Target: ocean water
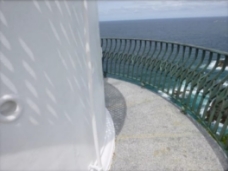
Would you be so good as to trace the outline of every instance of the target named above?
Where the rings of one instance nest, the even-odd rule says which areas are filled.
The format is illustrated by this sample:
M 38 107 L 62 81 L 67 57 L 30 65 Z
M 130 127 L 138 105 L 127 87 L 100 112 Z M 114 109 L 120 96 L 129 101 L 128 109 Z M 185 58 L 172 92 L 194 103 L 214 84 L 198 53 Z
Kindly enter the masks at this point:
M 116 21 L 100 22 L 100 33 L 101 37 L 120 38 L 133 38 L 161 40 L 172 41 L 189 44 L 215 49 L 228 52 L 228 17 L 217 17 L 213 18 L 192 18 L 170 19 L 160 19 L 142 20 L 120 21 Z

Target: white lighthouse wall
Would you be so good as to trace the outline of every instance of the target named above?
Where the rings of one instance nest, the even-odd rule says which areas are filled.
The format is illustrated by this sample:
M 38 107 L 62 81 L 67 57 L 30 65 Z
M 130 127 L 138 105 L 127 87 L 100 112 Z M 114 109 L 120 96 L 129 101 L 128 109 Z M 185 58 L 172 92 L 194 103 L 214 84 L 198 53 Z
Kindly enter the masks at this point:
M 96 118 L 97 131 L 99 150 L 105 146 L 106 128 L 106 115 L 104 103 L 104 95 L 102 74 L 101 67 L 101 56 L 98 23 L 96 7 L 96 2 L 92 1 L 87 2 L 88 5 L 86 9 L 84 1 L 0 1 L 0 98 L 6 95 L 12 95 L 17 97 L 22 107 L 22 114 L 17 120 L 6 123 L 0 120 L 0 170 L 88 170 L 88 166 L 92 163 L 97 160 L 96 149 L 94 142 L 94 128 L 91 122 L 91 94 L 89 94 L 89 86 L 92 86 L 93 91 L 92 100 L 93 111 Z M 88 12 L 88 27 L 85 27 L 84 19 Z M 92 85 L 89 85 L 88 75 L 92 73 Z M 92 72 L 88 68 L 88 60 L 92 62 Z M 90 48 L 91 56 L 86 53 L 86 45 Z M 89 34 L 89 41 L 84 37 Z
M 101 98 L 104 97 L 104 86 L 102 74 L 102 61 L 101 59 L 102 55 L 100 41 L 100 37 L 99 32 L 98 17 L 97 8 L 93 8 L 96 4 L 96 2 L 94 1 L 89 1 L 88 6 L 87 15 L 88 15 L 87 19 L 94 19 L 89 21 L 88 25 L 90 33 L 89 34 L 89 41 L 91 45 L 90 48 L 91 54 L 92 74 L 93 87 L 93 91 L 94 97 L 93 95 L 94 108 L 97 113 L 100 115 L 96 115 L 96 119 L 98 131 L 99 141 L 100 146 L 102 146 L 104 142 L 103 141 L 105 133 L 104 124 L 106 122 L 105 111 L 105 107 L 101 107 L 101 106 L 105 106 L 104 100 Z

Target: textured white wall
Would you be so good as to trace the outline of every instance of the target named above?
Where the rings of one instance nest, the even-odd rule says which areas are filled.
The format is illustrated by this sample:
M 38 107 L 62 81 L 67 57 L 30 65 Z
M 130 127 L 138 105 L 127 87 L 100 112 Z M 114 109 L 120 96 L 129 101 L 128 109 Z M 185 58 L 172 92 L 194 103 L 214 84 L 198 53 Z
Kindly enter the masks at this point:
M 107 121 L 104 103 L 104 93 L 101 66 L 101 54 L 96 2 L 92 1 L 87 2 L 79 1 L 0 1 L 0 97 L 9 94 L 17 95 L 23 109 L 22 115 L 16 121 L 7 123 L 0 122 L 0 170 L 68 170 L 72 169 L 77 170 L 88 170 L 88 165 L 97 160 L 91 118 L 94 113 L 97 123 L 99 150 L 106 145 L 107 137 Z M 88 91 L 90 87 L 92 91 Z

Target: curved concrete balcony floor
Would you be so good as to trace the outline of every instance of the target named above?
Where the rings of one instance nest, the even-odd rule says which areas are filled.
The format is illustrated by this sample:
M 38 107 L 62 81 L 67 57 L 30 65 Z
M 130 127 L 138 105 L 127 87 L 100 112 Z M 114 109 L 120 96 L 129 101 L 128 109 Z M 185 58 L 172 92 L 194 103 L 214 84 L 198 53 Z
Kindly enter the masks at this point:
M 168 171 L 172 170 L 177 171 L 220 171 L 228 169 L 228 162 L 219 146 L 217 144 L 204 129 L 189 117 L 181 113 L 179 109 L 168 101 L 160 96 L 148 90 L 127 82 L 109 78 L 105 80 L 106 105 L 112 116 L 116 132 L 116 148 L 111 169 L 113 171 L 129 170 L 130 171 L 142 170 L 159 171 Z

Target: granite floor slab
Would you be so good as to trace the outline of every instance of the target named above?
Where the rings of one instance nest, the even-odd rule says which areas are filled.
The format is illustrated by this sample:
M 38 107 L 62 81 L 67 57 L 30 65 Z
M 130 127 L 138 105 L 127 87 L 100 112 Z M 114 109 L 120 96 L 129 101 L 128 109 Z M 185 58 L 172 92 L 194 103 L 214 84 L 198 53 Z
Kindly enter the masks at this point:
M 116 148 L 111 169 L 113 171 L 129 170 L 130 171 L 184 171 L 222 171 L 227 169 L 226 160 L 219 148 L 216 144 L 212 147 L 206 138 L 195 124 L 175 106 L 165 99 L 150 91 L 130 83 L 114 79 L 109 78 L 105 80 L 106 105 L 112 116 L 116 132 Z M 223 157 L 223 161 L 219 159 Z M 217 153 L 215 148 L 217 148 Z

